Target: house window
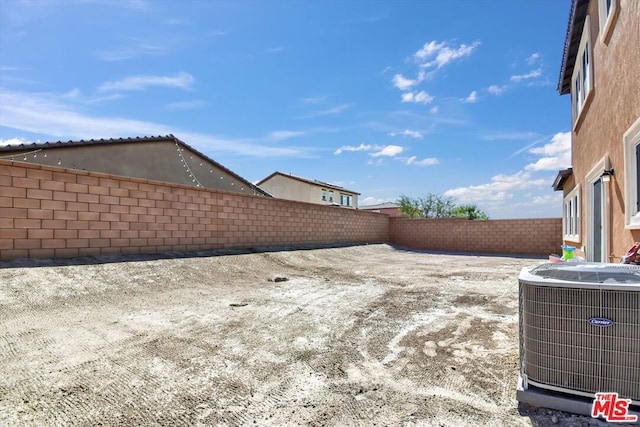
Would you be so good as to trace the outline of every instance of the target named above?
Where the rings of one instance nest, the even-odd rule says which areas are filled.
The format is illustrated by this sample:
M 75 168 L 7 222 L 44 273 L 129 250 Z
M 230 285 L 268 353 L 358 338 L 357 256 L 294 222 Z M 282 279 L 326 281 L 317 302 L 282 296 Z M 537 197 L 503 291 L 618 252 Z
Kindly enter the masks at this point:
M 571 192 L 570 191 L 564 199 L 563 226 L 563 230 L 564 240 L 580 242 L 580 229 L 581 225 L 580 218 L 580 188 L 578 184 Z
M 334 200 L 334 195 L 333 191 L 329 191 L 329 202 L 333 202 Z
M 583 30 L 582 37 L 576 58 L 572 79 L 572 99 L 574 126 L 578 123 L 587 102 L 593 86 L 592 81 L 592 74 L 590 32 L 590 19 L 587 15 Z
M 617 10 L 617 0 L 598 0 L 598 2 L 600 37 L 601 41 L 606 42 L 610 36 L 613 25 L 614 18 Z
M 625 227 L 629 229 L 640 229 L 640 117 L 638 117 L 635 122 L 625 133 L 623 137 L 625 165 L 624 173 L 625 191 Z
M 322 189 L 321 192 L 321 197 L 322 201 L 326 201 L 327 199 L 327 191 L 324 189 Z
M 344 206 L 352 206 L 353 204 L 353 197 L 349 195 L 341 194 L 341 205 Z

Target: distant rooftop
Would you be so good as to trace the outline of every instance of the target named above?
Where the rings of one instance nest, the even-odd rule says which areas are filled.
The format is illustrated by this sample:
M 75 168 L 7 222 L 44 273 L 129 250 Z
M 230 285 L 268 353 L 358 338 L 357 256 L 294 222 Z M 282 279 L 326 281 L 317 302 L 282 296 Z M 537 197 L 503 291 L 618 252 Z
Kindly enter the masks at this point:
M 323 181 L 317 180 L 313 180 L 297 176 L 276 171 L 267 177 L 258 182 L 257 185 L 259 186 L 271 178 L 277 175 L 293 179 L 299 181 L 314 185 L 328 188 L 360 195 L 360 193 L 350 190 L 340 186 Z
M 400 205 L 394 202 L 387 202 L 385 203 L 378 204 L 372 205 L 360 206 L 359 209 L 364 210 L 386 209 L 398 208 L 399 206 Z

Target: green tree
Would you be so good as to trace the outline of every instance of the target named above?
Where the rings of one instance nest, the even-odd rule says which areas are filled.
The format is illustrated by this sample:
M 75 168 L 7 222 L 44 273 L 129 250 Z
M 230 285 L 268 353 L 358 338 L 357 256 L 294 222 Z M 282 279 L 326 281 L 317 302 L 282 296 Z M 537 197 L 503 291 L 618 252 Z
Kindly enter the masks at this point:
M 402 194 L 398 200 L 399 209 L 404 215 L 410 218 L 446 218 L 457 217 L 471 219 L 488 219 L 488 216 L 475 205 L 471 204 L 467 204 L 456 206 L 452 199 L 431 193 L 424 197 L 412 198 Z
M 414 219 L 423 217 L 423 212 L 418 199 L 412 199 L 405 195 L 401 195 L 398 201 L 399 207 L 400 212 L 401 212 L 408 217 Z
M 455 207 L 453 211 L 454 216 L 461 218 L 466 218 L 470 220 L 485 220 L 489 218 L 488 215 L 481 210 L 475 205 L 471 204 L 460 205 Z
M 415 199 L 416 204 L 420 207 L 422 218 L 436 218 L 451 217 L 454 206 L 452 200 L 435 194 L 428 194 L 427 196 Z

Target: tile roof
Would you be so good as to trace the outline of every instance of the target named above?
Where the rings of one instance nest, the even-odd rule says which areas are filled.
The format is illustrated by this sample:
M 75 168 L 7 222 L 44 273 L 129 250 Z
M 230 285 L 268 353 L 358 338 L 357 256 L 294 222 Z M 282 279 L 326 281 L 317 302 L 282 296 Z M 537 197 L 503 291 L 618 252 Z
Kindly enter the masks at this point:
M 170 140 L 179 142 L 196 152 L 194 149 L 178 139 L 174 135 L 170 134 L 165 136 L 150 136 L 121 138 L 78 140 L 47 142 L 35 142 L 28 144 L 17 144 L 0 146 L 0 152 L 9 152 L 50 148 L 92 145 L 96 145 L 147 142 L 153 142 Z

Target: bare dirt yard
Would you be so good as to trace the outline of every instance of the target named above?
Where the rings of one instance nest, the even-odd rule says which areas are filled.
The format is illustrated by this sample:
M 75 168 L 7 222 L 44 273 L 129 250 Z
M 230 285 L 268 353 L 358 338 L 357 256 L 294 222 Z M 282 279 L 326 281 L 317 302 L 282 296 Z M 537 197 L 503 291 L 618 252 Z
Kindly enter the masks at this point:
M 541 259 L 510 257 L 440 254 L 405 250 L 385 244 L 277 252 L 176 254 L 172 257 L 112 257 L 66 261 L 0 261 L 0 425 L 71 425 L 90 426 L 191 425 L 432 426 L 560 426 L 605 425 L 597 420 L 543 409 L 519 408 L 514 396 L 518 369 L 517 278 L 522 267 L 542 263 Z

